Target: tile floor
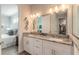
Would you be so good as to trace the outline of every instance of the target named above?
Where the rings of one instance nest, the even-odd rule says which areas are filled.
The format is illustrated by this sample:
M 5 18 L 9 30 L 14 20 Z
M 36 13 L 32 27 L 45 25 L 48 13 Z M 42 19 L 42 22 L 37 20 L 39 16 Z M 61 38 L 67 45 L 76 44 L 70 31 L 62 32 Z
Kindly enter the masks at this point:
M 17 46 L 10 46 L 12 47 L 7 47 L 9 48 L 2 49 L 2 55 L 18 55 L 18 50 Z
M 2 50 L 2 55 L 30 55 L 30 54 L 24 51 L 22 53 L 18 54 L 18 50 L 17 46 L 13 46 L 3 49 Z

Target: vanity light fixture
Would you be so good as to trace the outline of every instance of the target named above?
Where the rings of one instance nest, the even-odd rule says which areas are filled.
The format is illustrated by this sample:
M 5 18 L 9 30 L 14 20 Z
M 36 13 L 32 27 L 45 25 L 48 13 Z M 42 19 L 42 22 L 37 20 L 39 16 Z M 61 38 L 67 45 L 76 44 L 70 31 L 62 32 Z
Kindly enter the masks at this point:
M 55 10 L 55 12 L 58 13 L 59 11 L 58 7 L 56 5 Z
M 37 15 L 33 14 L 33 18 L 34 17 Z
M 31 18 L 35 18 L 37 16 L 35 14 L 31 14 L 30 16 Z
M 64 11 L 67 9 L 67 6 L 65 5 L 61 5 L 60 8 L 63 12 Z
M 40 13 L 36 13 L 36 17 L 40 17 L 42 15 Z
M 30 15 L 31 19 L 33 16 L 34 15 Z
M 50 15 L 51 14 L 53 14 L 53 11 L 51 7 L 49 10 Z

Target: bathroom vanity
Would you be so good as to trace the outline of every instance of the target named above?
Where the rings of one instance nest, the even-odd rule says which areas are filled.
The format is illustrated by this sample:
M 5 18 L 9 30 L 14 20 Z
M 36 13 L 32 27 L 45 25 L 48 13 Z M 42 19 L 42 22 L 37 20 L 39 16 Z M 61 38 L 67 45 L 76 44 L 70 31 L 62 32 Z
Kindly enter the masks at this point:
M 47 36 L 40 35 L 28 34 L 24 34 L 23 37 L 23 41 L 24 45 L 23 43 L 24 49 L 25 51 L 33 55 L 72 55 L 73 53 L 72 41 L 70 40 L 68 39 L 70 38 L 64 38 L 55 36 L 51 36 L 47 35 Z

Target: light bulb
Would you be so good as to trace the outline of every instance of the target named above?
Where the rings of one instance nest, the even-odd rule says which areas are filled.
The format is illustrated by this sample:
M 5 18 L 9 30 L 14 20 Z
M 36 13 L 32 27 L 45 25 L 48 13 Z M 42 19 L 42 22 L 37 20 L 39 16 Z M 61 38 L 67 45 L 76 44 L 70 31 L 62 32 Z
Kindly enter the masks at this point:
M 52 15 L 53 12 L 51 7 L 49 10 L 49 14 L 50 12 Z
M 39 17 L 42 15 L 40 13 L 36 13 L 36 16 Z
M 58 13 L 59 11 L 58 7 L 56 5 L 55 10 L 55 12 Z
M 64 11 L 68 8 L 66 7 L 68 6 L 62 5 L 60 6 L 62 11 Z
M 33 17 L 35 17 L 35 14 L 33 14 Z
M 33 16 L 34 15 L 30 15 L 31 19 Z

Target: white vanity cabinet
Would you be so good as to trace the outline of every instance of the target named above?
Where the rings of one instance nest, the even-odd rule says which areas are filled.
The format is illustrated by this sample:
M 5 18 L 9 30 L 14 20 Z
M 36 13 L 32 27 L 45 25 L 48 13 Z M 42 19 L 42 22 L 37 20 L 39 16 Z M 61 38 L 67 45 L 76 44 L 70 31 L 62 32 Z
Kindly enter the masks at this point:
M 42 55 L 42 40 L 36 38 L 26 37 L 25 37 L 23 38 L 24 42 L 24 50 L 31 54 L 36 55 Z
M 51 43 L 47 41 L 43 41 L 43 55 L 54 55 L 55 53 L 55 51 L 52 45 L 48 44 Z M 51 46 L 52 46 L 52 47 L 51 48 Z
M 24 39 L 24 50 L 33 55 L 71 55 L 72 53 L 72 49 L 73 49 L 71 45 L 61 44 L 63 43 L 58 43 L 50 41 L 43 39 L 31 37 L 24 37 L 23 41 Z M 53 39 L 54 39 L 54 38 L 53 37 Z
M 72 53 L 72 46 L 59 43 L 46 41 L 43 41 L 43 54 L 46 55 L 71 55 Z
M 33 38 L 28 37 L 24 37 L 23 39 L 24 43 L 23 41 L 24 45 L 24 50 L 31 54 L 33 54 L 33 39 L 32 41 Z
M 34 38 L 36 39 L 33 40 L 34 42 L 33 41 L 34 45 L 33 44 L 34 48 L 33 46 L 34 55 L 42 55 L 43 53 L 42 48 L 42 44 L 43 44 L 41 39 Z

